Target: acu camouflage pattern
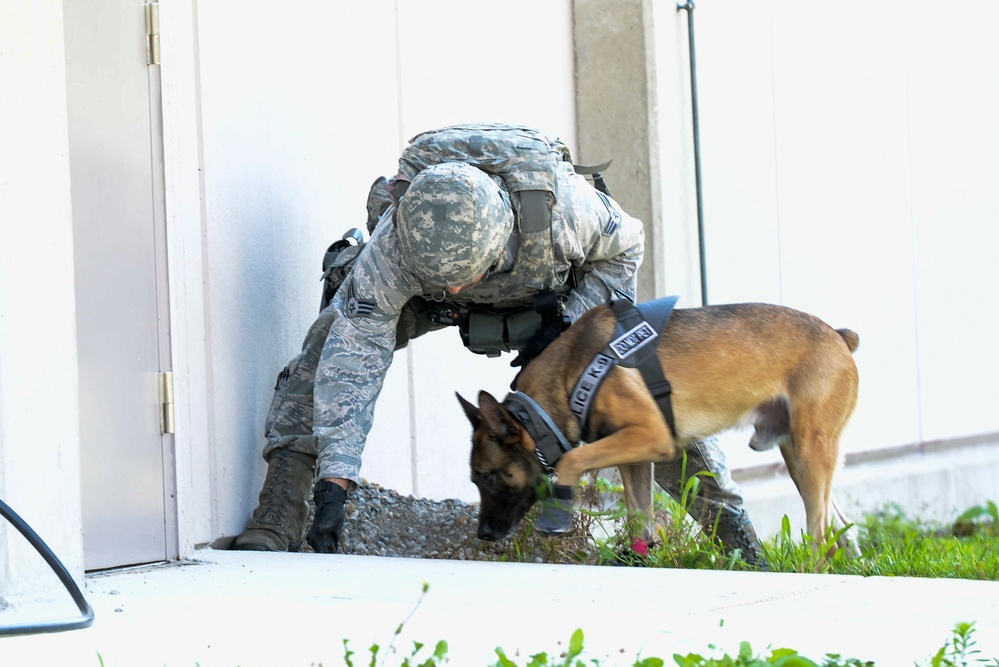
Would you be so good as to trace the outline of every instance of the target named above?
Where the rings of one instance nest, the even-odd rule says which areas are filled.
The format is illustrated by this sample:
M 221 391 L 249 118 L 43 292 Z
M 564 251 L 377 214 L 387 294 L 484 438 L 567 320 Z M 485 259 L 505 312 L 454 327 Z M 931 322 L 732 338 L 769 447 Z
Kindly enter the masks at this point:
M 555 178 L 552 166 L 559 162 L 571 163 L 571 155 L 566 145 L 556 138 L 549 138 L 536 129 L 499 124 L 470 124 L 447 127 L 423 133 L 413 138 L 400 157 L 396 181 L 412 182 L 416 175 L 430 166 L 450 162 L 465 162 L 502 178 L 511 193 L 518 193 L 525 190 L 553 191 Z
M 406 267 L 424 282 L 442 287 L 461 287 L 473 283 L 499 258 L 513 227 L 514 217 L 508 194 L 501 191 L 499 178 L 490 176 L 473 166 L 458 162 L 448 162 L 429 167 L 417 175 L 399 203 L 395 219 L 398 240 Z

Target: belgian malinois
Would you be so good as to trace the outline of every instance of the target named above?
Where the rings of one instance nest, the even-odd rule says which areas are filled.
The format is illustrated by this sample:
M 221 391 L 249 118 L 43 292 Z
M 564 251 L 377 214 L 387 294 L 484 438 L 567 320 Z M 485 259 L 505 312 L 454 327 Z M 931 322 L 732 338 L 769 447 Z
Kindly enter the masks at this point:
M 585 473 L 611 467 L 620 470 L 628 513 L 645 518 L 644 540 L 652 541 L 652 462 L 673 460 L 686 445 L 735 427 L 754 425 L 750 447 L 759 452 L 778 445 L 805 507 L 808 533 L 817 540 L 812 546 L 824 544 L 834 519 L 848 523 L 832 497 L 833 476 L 841 461 L 839 439 L 858 399 L 858 373 L 852 354 L 860 344 L 857 334 L 847 329 L 836 330 L 814 316 L 790 308 L 766 304 L 734 304 L 675 310 L 657 344 L 657 355 L 672 391 L 675 437 L 637 368 L 612 367 L 594 399 L 585 433 L 570 406 L 571 395 L 589 363 L 613 338 L 617 320 L 609 305 L 598 306 L 585 313 L 523 370 L 514 388 L 534 400 L 571 443 L 586 442 L 565 452 L 554 467 L 559 484 L 575 485 Z M 481 494 L 478 537 L 488 540 L 503 539 L 515 530 L 535 501 L 546 470 L 538 455 L 535 441 L 509 407 L 482 390 L 478 407 L 457 395 L 472 425 L 471 478 Z M 838 546 L 854 548 L 849 535 L 843 535 Z

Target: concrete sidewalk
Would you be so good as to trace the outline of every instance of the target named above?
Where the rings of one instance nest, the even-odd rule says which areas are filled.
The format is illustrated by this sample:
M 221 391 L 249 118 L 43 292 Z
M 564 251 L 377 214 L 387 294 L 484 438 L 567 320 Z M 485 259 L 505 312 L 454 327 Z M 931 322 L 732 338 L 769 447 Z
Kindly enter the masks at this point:
M 0 638 L 0 667 L 27 666 L 188 667 L 329 666 L 345 664 L 343 639 L 349 639 L 355 665 L 368 665 L 372 643 L 387 649 L 399 624 L 406 621 L 387 665 L 399 665 L 417 640 L 431 647 L 440 640 L 448 641 L 450 665 L 477 667 L 494 664 L 499 646 L 520 666 L 539 650 L 557 656 L 577 627 L 584 631 L 585 659 L 602 658 L 604 665 L 632 665 L 637 656 L 663 658 L 669 666 L 673 653 L 714 655 L 709 646 L 736 655 L 741 641 L 749 641 L 756 652 L 787 646 L 818 662 L 829 652 L 876 662 L 878 667 L 922 665 L 948 638 L 957 621 L 976 621 L 978 647 L 985 657 L 999 656 L 999 582 L 642 569 L 294 554 L 244 553 L 202 550 L 194 561 L 88 576 L 85 593 L 97 616 L 91 628 L 56 634 Z M 69 601 L 55 617 L 74 616 L 75 606 Z M 430 588 L 411 618 L 425 581 Z M 6 613 L 0 622 L 24 622 Z

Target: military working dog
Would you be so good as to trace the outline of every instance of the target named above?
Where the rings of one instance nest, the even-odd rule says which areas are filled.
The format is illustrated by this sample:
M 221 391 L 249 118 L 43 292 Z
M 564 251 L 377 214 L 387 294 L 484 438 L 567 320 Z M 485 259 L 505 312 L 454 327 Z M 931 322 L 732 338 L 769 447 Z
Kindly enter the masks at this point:
M 833 477 L 841 462 L 840 437 L 858 398 L 858 371 L 852 355 L 859 345 L 859 335 L 848 329 L 835 329 L 811 314 L 776 305 L 749 303 L 674 310 L 656 345 L 657 357 L 670 386 L 675 435 L 638 369 L 614 365 L 593 399 L 586 425 L 581 424 L 571 404 L 581 376 L 615 335 L 618 320 L 610 305 L 597 306 L 584 314 L 522 371 L 514 387 L 516 391 L 501 402 L 487 392 L 479 392 L 478 407 L 457 395 L 472 426 L 471 478 L 481 494 L 478 537 L 488 540 L 504 539 L 516 529 L 537 499 L 537 489 L 550 468 L 527 427 L 522 410 L 512 409 L 511 397 L 527 395 L 548 425 L 559 430 L 572 445 L 553 466 L 559 484 L 576 485 L 584 473 L 617 466 L 623 482 L 625 503 L 631 516 L 645 516 L 642 538 L 652 540 L 652 463 L 673 460 L 690 443 L 736 427 L 754 425 L 749 447 L 761 451 L 778 445 L 805 506 L 808 533 L 816 540 L 813 546 L 823 544 L 834 521 L 848 523 L 832 497 Z M 851 536 L 845 532 L 837 546 L 854 548 Z

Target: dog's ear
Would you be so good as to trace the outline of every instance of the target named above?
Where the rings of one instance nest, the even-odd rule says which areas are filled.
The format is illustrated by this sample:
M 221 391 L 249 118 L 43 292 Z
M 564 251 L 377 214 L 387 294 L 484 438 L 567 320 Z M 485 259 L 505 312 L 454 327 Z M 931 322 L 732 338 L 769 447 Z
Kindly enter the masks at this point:
M 479 410 L 476 406 L 465 399 L 459 394 L 456 391 L 455 394 L 465 413 L 472 425 L 473 429 L 478 429 L 480 422 L 480 415 Z
M 479 410 L 478 414 L 482 422 L 490 435 L 501 439 L 505 438 L 511 433 L 510 426 L 510 418 L 508 412 L 492 395 L 485 391 L 480 391 L 478 399 L 479 401 Z

